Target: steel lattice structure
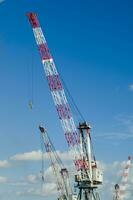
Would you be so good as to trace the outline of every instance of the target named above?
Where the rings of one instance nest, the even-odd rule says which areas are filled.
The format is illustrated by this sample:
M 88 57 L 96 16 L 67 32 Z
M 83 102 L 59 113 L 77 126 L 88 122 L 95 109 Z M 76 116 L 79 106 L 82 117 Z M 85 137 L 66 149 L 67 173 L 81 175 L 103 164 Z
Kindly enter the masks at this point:
M 73 154 L 74 162 L 77 170 L 79 170 L 82 168 L 84 168 L 84 164 L 80 154 L 79 145 L 79 134 L 77 131 L 72 114 L 71 110 L 68 103 L 63 87 L 63 85 L 58 73 L 57 69 L 56 69 L 54 61 L 50 52 L 45 38 L 36 15 L 35 13 L 28 13 L 28 17 L 33 29 L 33 31 L 40 54 L 42 62 L 46 76 L 51 93 L 54 101 L 59 118 L 65 135 L 68 145 L 70 148 Z
M 128 160 L 124 169 L 121 182 L 120 185 L 118 184 L 115 185 L 115 193 L 114 200 L 124 200 L 125 198 L 127 186 L 128 183 L 129 173 L 131 165 L 131 158 L 129 155 Z
M 81 198 L 85 200 L 99 200 L 100 198 L 96 190 L 99 187 L 97 186 L 102 184 L 102 175 L 100 171 L 97 166 L 94 154 L 93 156 L 93 151 L 90 133 L 90 126 L 85 122 L 79 124 L 79 131 L 77 131 L 72 114 L 71 110 L 66 97 L 62 82 L 59 75 L 57 70 L 53 59 L 48 47 L 46 40 L 44 36 L 37 17 L 36 13 L 28 13 L 28 17 L 33 29 L 33 31 L 41 58 L 44 69 L 50 90 L 54 101 L 59 118 L 66 138 L 69 147 L 71 151 L 75 166 L 78 172 L 75 177 L 75 181 L 79 190 L 79 194 L 78 198 L 81 200 Z
M 65 168 L 59 156 L 56 151 L 52 142 L 47 132 L 43 127 L 39 126 L 39 127 L 41 134 L 42 138 L 48 157 L 50 161 L 50 165 L 54 174 L 56 182 L 57 188 L 59 195 L 59 200 L 71 200 L 72 198 L 72 190 L 69 178 L 68 170 Z
M 120 188 L 120 200 L 123 200 L 125 196 L 126 188 L 128 183 L 129 173 L 131 165 L 131 158 L 129 155 L 128 160 L 124 169 L 124 170 L 121 183 Z

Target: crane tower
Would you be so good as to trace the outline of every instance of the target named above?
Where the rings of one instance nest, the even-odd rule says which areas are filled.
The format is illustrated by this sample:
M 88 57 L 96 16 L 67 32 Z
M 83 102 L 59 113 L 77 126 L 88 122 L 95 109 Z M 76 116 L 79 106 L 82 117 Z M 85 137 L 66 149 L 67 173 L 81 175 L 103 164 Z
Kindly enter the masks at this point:
M 66 140 L 73 157 L 74 162 L 77 172 L 75 179 L 77 186 L 79 190 L 79 199 L 92 200 L 99 200 L 99 196 L 96 190 L 101 183 L 102 185 L 102 175 L 100 171 L 97 167 L 97 165 L 94 154 L 92 150 L 92 146 L 90 130 L 90 126 L 85 122 L 79 123 L 78 131 L 73 118 L 71 110 L 66 97 L 62 82 L 49 49 L 38 19 L 36 13 L 28 13 L 28 17 L 33 29 L 33 31 L 38 48 L 41 58 L 45 73 L 51 93 L 53 98 L 58 115 L 65 135 Z
M 128 160 L 124 169 L 123 176 L 122 174 L 122 179 L 120 184 L 116 184 L 115 187 L 115 194 L 113 200 L 123 200 L 125 199 L 127 184 L 128 184 L 129 172 L 131 165 L 131 158 L 129 155 Z
M 57 188 L 59 195 L 58 200 L 72 200 L 72 190 L 69 178 L 68 170 L 65 168 L 59 156 L 56 151 L 52 142 L 48 135 L 48 134 L 45 128 L 41 126 L 39 126 L 39 130 L 40 130 L 43 142 L 48 156 L 51 164 L 52 170 L 55 176 Z

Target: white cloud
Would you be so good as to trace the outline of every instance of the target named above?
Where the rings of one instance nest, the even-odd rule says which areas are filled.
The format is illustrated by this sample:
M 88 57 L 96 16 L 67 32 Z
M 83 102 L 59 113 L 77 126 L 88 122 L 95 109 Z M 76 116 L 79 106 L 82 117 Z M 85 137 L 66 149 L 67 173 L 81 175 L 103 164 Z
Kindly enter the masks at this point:
M 132 91 L 133 91 L 133 84 L 130 84 L 129 86 L 129 90 Z
M 42 175 L 41 173 L 35 174 L 30 174 L 24 178 L 22 182 L 27 183 L 27 187 L 23 190 L 17 191 L 17 193 L 16 194 L 20 196 L 36 196 L 49 197 L 57 195 L 58 191 L 57 192 L 56 178 L 53 172 L 53 170 L 51 166 L 48 167 L 48 168 L 44 170 L 44 174 L 43 175 L 44 179 L 42 183 L 42 187 L 41 188 L 40 184 L 42 180 Z M 11 157 L 11 159 L 17 161 L 17 162 L 22 161 L 37 161 L 41 159 L 42 159 L 41 151 L 40 150 L 38 151 L 34 151 L 16 155 Z M 57 152 L 64 163 L 64 160 L 66 164 L 64 164 L 67 168 L 67 169 L 71 171 L 70 174 L 70 179 L 74 178 L 74 171 L 75 173 L 74 167 L 72 163 L 72 156 L 71 152 L 64 151 L 64 152 L 57 151 Z M 47 153 L 44 154 L 44 159 L 48 160 Z
M 0 184 L 7 183 L 8 182 L 8 178 L 0 176 Z
M 10 166 L 10 163 L 6 160 L 0 160 L 0 168 L 6 168 Z
M 62 161 L 72 161 L 73 157 L 73 155 L 72 151 L 65 151 L 63 152 L 57 151 L 57 153 Z
M 37 182 L 40 178 L 36 175 L 31 174 L 26 177 L 26 178 L 29 183 L 33 183 L 33 184 Z
M 40 173 L 36 174 L 30 174 L 24 178 L 20 181 L 18 180 L 15 182 L 10 182 L 10 185 L 16 187 L 17 192 L 15 193 L 19 196 L 30 196 L 35 197 L 33 196 L 51 198 L 54 196 L 57 196 L 57 193 L 56 180 L 53 173 L 51 166 L 44 170 L 44 182 L 41 188 L 40 182 L 41 184 L 41 175 Z M 122 162 L 116 161 L 114 162 L 109 164 L 101 162 L 98 162 L 98 166 L 103 169 L 104 177 L 103 187 L 101 185 L 100 190 L 101 198 L 105 200 L 108 199 L 108 200 L 112 200 L 112 198 L 114 190 L 114 186 L 120 178 L 122 174 L 125 164 L 125 162 Z M 33 151 L 20 154 L 17 154 L 11 157 L 11 161 L 18 161 L 16 162 L 23 161 L 37 161 L 41 160 L 42 156 L 40 150 L 36 151 Z M 71 152 L 63 152 L 57 151 L 57 152 L 61 158 L 64 164 L 67 168 L 70 173 L 70 177 L 72 184 L 74 179 L 75 169 L 72 160 L 72 156 Z M 130 177 L 128 189 L 126 193 L 126 196 L 131 196 L 131 192 L 128 190 L 131 190 L 131 186 L 133 182 L 133 172 Z M 0 177 L 0 183 L 7 183 L 8 185 L 8 179 L 4 177 Z M 48 157 L 46 157 L 46 154 L 44 154 L 44 158 L 45 158 L 47 163 Z
M 37 150 L 39 151 L 34 151 L 28 152 L 17 154 L 11 157 L 10 159 L 16 161 L 38 161 L 42 159 L 42 154 L 41 150 Z M 62 161 L 72 161 L 72 152 L 66 151 L 62 152 L 58 151 L 56 151 L 59 156 L 60 157 Z M 49 160 L 47 152 L 46 154 L 45 152 L 43 156 L 45 160 Z
M 42 189 L 41 187 L 37 188 L 33 187 L 32 188 L 28 188 L 28 189 L 24 191 L 19 191 L 15 193 L 19 196 L 26 196 L 30 195 L 34 196 L 49 197 L 57 195 L 57 193 L 56 184 L 54 183 L 45 183 L 47 184 L 43 184 Z
M 40 182 L 39 177 L 39 175 L 34 175 L 30 174 L 30 175 L 26 177 L 26 181 L 33 184 L 31 188 L 31 185 L 27 185 L 26 189 L 23 191 L 21 191 L 17 192 L 17 195 L 22 196 L 36 196 L 52 198 L 52 197 L 57 195 L 57 191 L 55 179 L 51 167 L 50 167 L 46 169 L 44 173 L 44 183 L 41 189 L 40 185 L 38 188 L 37 183 L 39 183 Z M 127 161 L 119 162 L 120 161 L 116 161 L 112 163 L 108 163 L 98 162 L 98 166 L 103 169 L 104 173 L 104 180 L 103 185 L 99 188 L 101 199 L 106 200 L 106 199 L 111 200 L 113 200 L 112 199 L 114 192 L 114 185 L 121 182 L 121 177 L 123 173 L 123 170 Z M 125 193 L 125 199 L 129 200 L 131 197 L 131 192 L 133 180 L 133 171 L 131 175 L 130 173 L 129 184 Z M 71 165 L 70 163 L 70 165 L 69 168 Z
M 122 140 L 133 138 L 133 116 L 122 116 L 120 115 L 116 117 L 116 120 L 117 124 L 115 128 L 115 131 L 113 132 L 104 133 L 97 135 L 97 137 L 101 137 L 105 139 L 109 139 Z
M 17 187 L 15 186 L 19 187 L 26 186 L 26 187 L 30 184 L 26 181 L 22 181 L 22 180 L 18 182 L 11 182 L 10 185 L 12 186 L 14 186 Z
M 133 133 L 125 132 L 126 133 L 120 132 L 115 131 L 117 132 L 112 132 L 111 134 L 110 132 L 108 133 L 100 134 L 96 137 L 102 137 L 103 139 L 114 140 L 112 139 L 119 140 L 123 140 L 133 138 Z
M 55 183 L 47 183 L 43 185 L 41 193 L 44 195 L 42 196 L 46 196 L 53 195 L 57 194 L 57 187 Z
M 52 167 L 51 166 L 45 170 L 44 173 L 44 181 L 50 182 L 54 182 L 55 180 L 55 176 L 54 178 Z
M 11 185 L 19 189 L 16 194 L 20 196 L 33 196 L 48 197 L 57 196 L 56 180 L 53 173 L 51 166 L 44 170 L 44 182 L 41 188 L 40 182 L 41 184 L 41 175 L 40 173 L 36 174 L 30 174 L 28 175 L 20 181 L 18 180 L 15 182 L 10 182 L 10 186 Z M 125 164 L 125 162 L 122 162 L 116 161 L 114 162 L 109 164 L 101 162 L 98 162 L 98 166 L 103 169 L 104 177 L 103 187 L 101 185 L 100 190 L 101 198 L 105 200 L 108 199 L 108 200 L 112 200 L 112 198 L 114 190 L 114 186 L 120 178 L 122 174 Z M 15 161 L 19 162 L 22 161 L 36 161 L 36 162 L 42 159 L 42 154 L 40 150 L 36 151 L 26 152 L 25 153 L 17 154 L 13 156 L 10 158 L 12 162 Z M 65 152 L 63 152 L 57 151 L 66 168 L 68 169 L 70 177 L 72 184 L 74 179 L 75 169 L 72 160 L 72 152 L 63 151 Z M 133 182 L 133 173 L 130 177 L 128 191 L 127 189 L 126 195 L 130 197 L 131 193 L 129 190 L 130 189 Z M 128 127 L 131 121 L 131 120 L 127 119 L 122 122 L 122 123 L 128 125 Z M 0 182 L 2 182 L 6 183 L 9 181 L 5 178 L 1 179 L 0 178 Z M 44 154 L 45 164 L 48 160 L 47 153 Z M 20 190 L 20 187 L 17 186 L 22 186 Z
M 117 183 L 121 185 L 122 177 L 124 168 L 125 168 L 127 161 L 119 162 L 120 161 L 115 161 L 115 162 L 107 164 L 108 163 L 100 163 L 103 167 L 104 165 L 104 180 L 103 184 L 100 189 L 101 196 L 102 198 L 100 199 L 105 199 L 111 200 L 113 199 L 114 191 L 114 185 Z M 132 200 L 131 195 L 133 195 L 132 189 L 133 177 L 133 168 L 131 167 L 129 175 L 128 184 L 126 185 L 126 189 L 124 199 L 130 200 L 131 198 Z
M 42 159 L 42 154 L 40 150 L 36 151 L 33 151 L 20 154 L 17 154 L 11 157 L 10 159 L 16 161 L 37 161 Z

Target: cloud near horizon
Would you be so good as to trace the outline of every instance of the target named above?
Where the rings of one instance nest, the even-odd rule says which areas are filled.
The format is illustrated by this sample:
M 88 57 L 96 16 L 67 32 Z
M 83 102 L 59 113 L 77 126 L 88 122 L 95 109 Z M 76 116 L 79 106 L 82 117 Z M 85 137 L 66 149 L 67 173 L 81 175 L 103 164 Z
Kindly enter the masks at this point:
M 8 178 L 6 177 L 0 176 L 0 184 L 3 184 L 8 182 Z
M 38 161 L 42 160 L 42 154 L 41 150 L 35 150 L 37 151 L 26 152 L 14 155 L 11 158 L 10 156 L 10 160 L 15 161 Z M 61 151 L 56 151 L 57 155 L 58 154 L 62 161 L 72 161 L 72 152 L 68 151 L 60 152 Z M 44 153 L 43 156 L 45 160 L 48 160 L 49 159 L 47 153 Z
M 5 160 L 0 160 L 0 168 L 6 168 L 10 167 L 11 163 L 10 165 L 9 161 Z
M 25 182 L 30 183 L 24 191 L 17 191 L 17 195 L 22 196 L 32 195 L 33 196 L 49 197 L 50 199 L 53 195 L 57 195 L 56 181 L 54 177 L 53 178 L 53 173 L 51 167 L 48 167 L 45 171 L 44 173 L 45 177 L 45 181 L 43 185 L 43 188 L 39 188 L 37 185 L 37 183 L 39 183 L 41 179 L 40 179 L 38 174 L 31 174 L 26 177 L 24 181 Z M 123 170 L 127 161 L 119 162 L 120 161 L 116 161 L 112 163 L 108 163 L 98 162 L 101 167 L 103 168 L 104 174 L 104 181 L 103 185 L 99 188 L 101 198 L 105 200 L 105 199 L 112 200 L 112 199 L 114 192 L 114 185 L 117 183 L 121 183 L 121 177 L 123 173 Z M 127 199 L 131 197 L 131 193 L 130 191 L 133 181 L 133 172 L 131 172 L 129 178 L 129 184 L 127 185 L 127 189 L 125 195 L 125 199 Z M 70 176 L 71 178 L 73 177 L 71 176 Z
M 41 188 L 41 185 L 40 187 L 41 179 L 41 173 L 25 174 L 25 178 L 24 176 L 23 179 L 19 178 L 16 180 L 10 180 L 10 182 L 9 181 L 8 177 L 0 177 L 0 184 L 4 183 L 4 185 L 9 184 L 13 186 L 11 187 L 14 187 L 16 192 L 16 196 L 20 196 L 45 197 L 52 198 L 52 197 L 57 195 L 56 181 L 54 175 L 53 177 L 53 172 L 51 166 L 50 166 L 44 170 L 44 182 Z M 114 189 L 114 186 L 120 178 L 122 174 L 125 164 L 125 162 L 122 162 L 116 161 L 112 163 L 106 163 L 98 161 L 98 166 L 103 169 L 104 177 L 104 181 L 103 186 L 100 187 L 100 192 L 102 199 L 106 200 L 108 197 L 108 200 L 112 200 L 113 193 Z M 41 157 L 41 150 L 32 150 L 34 151 L 17 154 L 12 156 L 9 160 L 11 162 L 11 166 L 12 166 L 17 162 L 31 162 L 35 161 L 36 162 L 40 161 Z M 67 168 L 70 173 L 70 176 L 71 180 L 74 179 L 75 169 L 73 165 L 71 153 L 66 151 L 63 152 L 57 151 L 61 158 L 64 164 Z M 129 190 L 130 189 L 133 182 L 133 173 L 132 171 L 129 180 L 129 184 L 128 188 Z M 3 166 L 7 167 L 9 162 L 5 160 L 6 161 L 0 161 L 2 167 Z M 132 196 L 128 189 L 126 193 L 127 196 Z M 44 155 L 46 163 L 48 160 L 45 153 Z M 14 167 L 18 167 L 21 165 L 17 165 Z

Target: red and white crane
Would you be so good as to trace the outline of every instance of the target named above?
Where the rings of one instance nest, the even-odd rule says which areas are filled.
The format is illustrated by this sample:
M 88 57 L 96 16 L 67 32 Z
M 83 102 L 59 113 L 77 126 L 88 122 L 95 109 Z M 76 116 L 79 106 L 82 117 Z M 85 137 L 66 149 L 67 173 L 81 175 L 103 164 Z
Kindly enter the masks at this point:
M 78 172 L 76 179 L 77 185 L 80 191 L 79 193 L 79 197 L 81 200 L 83 194 L 85 199 L 88 200 L 99 199 L 98 195 L 95 192 L 97 188 L 102 182 L 102 176 L 97 166 L 94 154 L 92 150 L 92 145 L 90 131 L 90 126 L 85 122 L 79 124 L 79 131 L 77 130 L 72 114 L 71 110 L 66 97 L 62 82 L 49 49 L 36 14 L 34 13 L 28 13 L 28 17 L 33 29 L 33 31 L 38 48 L 41 58 L 44 69 L 48 83 L 51 92 L 56 108 L 67 142 L 73 156 L 74 163 L 76 168 Z
M 67 142 L 74 155 L 74 161 L 77 168 L 78 170 L 82 167 L 80 154 L 79 147 L 79 135 L 76 128 L 72 115 L 66 96 L 63 87 L 62 82 L 56 69 L 54 61 L 48 47 L 46 40 L 44 36 L 41 28 L 39 22 L 35 13 L 29 13 L 28 16 L 32 26 L 34 35 L 37 43 L 41 58 L 42 62 L 45 72 L 49 87 L 57 110 L 62 127 L 64 131 Z
M 48 134 L 45 128 L 41 126 L 39 126 L 39 129 L 41 133 L 41 137 L 43 141 L 48 157 L 49 158 L 52 169 L 53 172 L 55 177 L 57 188 L 59 195 L 58 199 L 61 200 L 71 200 L 72 198 L 72 190 L 69 177 L 68 171 L 64 166 L 57 152 L 56 151 L 52 142 L 48 135 Z
M 125 167 L 122 175 L 122 179 L 120 184 L 116 184 L 115 187 L 115 193 L 114 200 L 124 200 L 125 198 L 127 186 L 128 183 L 129 173 L 131 165 L 131 158 L 129 155 L 128 160 Z

